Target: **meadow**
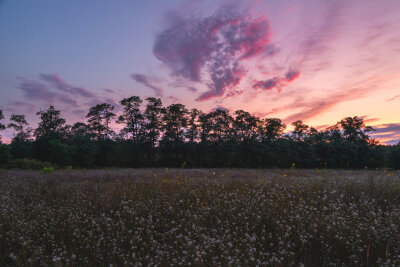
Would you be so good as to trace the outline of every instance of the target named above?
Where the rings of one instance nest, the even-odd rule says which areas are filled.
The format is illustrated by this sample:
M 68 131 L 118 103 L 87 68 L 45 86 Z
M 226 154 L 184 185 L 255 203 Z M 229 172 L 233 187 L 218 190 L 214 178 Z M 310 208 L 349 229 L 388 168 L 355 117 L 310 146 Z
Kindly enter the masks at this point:
M 0 266 L 106 266 L 336 266 L 400 266 L 400 171 L 378 170 L 300 170 L 292 168 L 285 170 L 207 169 L 126 169 L 104 170 L 70 170 L 41 173 L 37 171 L 0 171 Z

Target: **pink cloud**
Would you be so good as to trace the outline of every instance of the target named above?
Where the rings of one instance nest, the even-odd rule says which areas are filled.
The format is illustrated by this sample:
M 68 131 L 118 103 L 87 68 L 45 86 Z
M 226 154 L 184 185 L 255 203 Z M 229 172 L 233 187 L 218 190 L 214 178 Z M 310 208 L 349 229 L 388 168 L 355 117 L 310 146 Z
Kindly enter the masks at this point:
M 396 144 L 400 142 L 400 123 L 392 123 L 388 124 L 384 124 L 373 126 L 375 130 L 371 135 L 373 137 L 386 144 Z
M 296 79 L 300 76 L 300 71 L 290 69 L 283 78 L 279 77 L 275 77 L 262 81 L 258 81 L 253 84 L 253 89 L 258 89 L 269 90 L 274 88 L 278 88 L 279 92 L 284 87 L 288 85 L 288 84 Z
M 204 82 L 205 76 L 210 78 L 206 83 L 209 89 L 195 100 L 202 101 L 217 97 L 222 97 L 228 91 L 238 85 L 247 72 L 242 61 L 261 55 L 268 45 L 270 30 L 269 23 L 264 16 L 253 18 L 249 12 L 237 6 L 230 5 L 219 8 L 216 14 L 205 17 L 183 15 L 178 12 L 169 12 L 167 27 L 156 36 L 156 40 L 153 50 L 155 56 L 170 69 L 172 76 L 196 82 Z
M 389 102 L 397 99 L 400 99 L 400 95 L 396 95 L 398 96 L 395 96 L 385 101 Z

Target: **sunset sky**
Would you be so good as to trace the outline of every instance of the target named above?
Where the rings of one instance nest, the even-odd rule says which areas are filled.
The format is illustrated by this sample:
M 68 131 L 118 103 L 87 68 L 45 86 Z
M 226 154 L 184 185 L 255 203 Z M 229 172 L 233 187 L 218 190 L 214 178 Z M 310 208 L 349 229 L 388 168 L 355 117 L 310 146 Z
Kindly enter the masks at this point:
M 69 124 L 83 119 L 92 105 L 103 102 L 117 105 L 119 100 L 132 95 L 160 97 L 165 105 L 177 102 L 206 111 L 221 107 L 233 112 L 241 108 L 261 117 L 278 117 L 288 124 L 299 119 L 320 130 L 347 116 L 360 116 L 377 129 L 373 136 L 391 145 L 400 141 L 400 0 L 284 1 L 279 0 L 251 1 L 188 1 L 170 0 L 166 1 L 102 0 L 85 1 L 63 0 L 0 0 L 0 106 L 8 119 L 12 113 L 26 114 L 33 127 L 37 126 L 36 111 L 47 108 L 50 104 L 61 110 Z

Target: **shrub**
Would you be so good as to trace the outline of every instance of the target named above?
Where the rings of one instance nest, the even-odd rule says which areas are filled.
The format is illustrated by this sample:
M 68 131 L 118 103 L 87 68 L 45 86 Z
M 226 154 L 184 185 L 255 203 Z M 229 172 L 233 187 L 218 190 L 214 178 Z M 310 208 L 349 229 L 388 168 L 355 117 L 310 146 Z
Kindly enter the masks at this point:
M 52 167 L 45 167 L 39 172 L 42 174 L 46 174 L 54 172 L 54 168 Z
M 64 170 L 69 171 L 73 170 L 73 167 L 71 166 L 65 166 Z
M 44 162 L 31 159 L 13 159 L 3 166 L 6 169 L 12 169 L 31 170 L 41 170 L 46 167 L 53 167 L 51 163 L 47 162 Z

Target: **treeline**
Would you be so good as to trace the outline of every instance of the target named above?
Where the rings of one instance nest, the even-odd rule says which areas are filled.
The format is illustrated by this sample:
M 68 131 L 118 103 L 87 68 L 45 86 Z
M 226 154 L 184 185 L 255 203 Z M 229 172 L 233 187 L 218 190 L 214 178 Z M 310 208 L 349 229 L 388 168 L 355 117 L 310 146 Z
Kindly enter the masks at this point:
M 47 110 L 36 112 L 40 120 L 36 129 L 30 128 L 25 116 L 20 114 L 12 114 L 8 124 L 4 123 L 4 115 L 0 109 L 0 130 L 7 128 L 13 129 L 15 133 L 11 143 L 0 145 L 0 166 L 6 167 L 15 166 L 15 162 L 34 160 L 42 162 L 49 162 L 58 166 L 70 166 L 82 168 L 115 167 L 180 167 L 184 165 L 188 167 L 283 168 L 293 167 L 304 168 L 400 168 L 400 144 L 393 146 L 380 145 L 368 135 L 374 129 L 366 125 L 361 117 L 348 117 L 321 132 L 299 121 L 292 123 L 294 130 L 289 133 L 284 133 L 286 127 L 279 118 L 259 118 L 243 110 L 236 111 L 232 114 L 220 108 L 207 114 L 197 109 L 188 110 L 183 104 L 174 104 L 164 107 L 160 99 L 151 97 L 145 99 L 147 104 L 142 108 L 143 102 L 138 96 L 121 99 L 122 114 L 118 116 L 113 112 L 115 106 L 105 103 L 91 107 L 86 117 L 88 122 L 78 122 L 69 126 L 59 111 L 51 105 Z M 123 127 L 118 133 L 113 131 L 111 126 L 114 121 Z

